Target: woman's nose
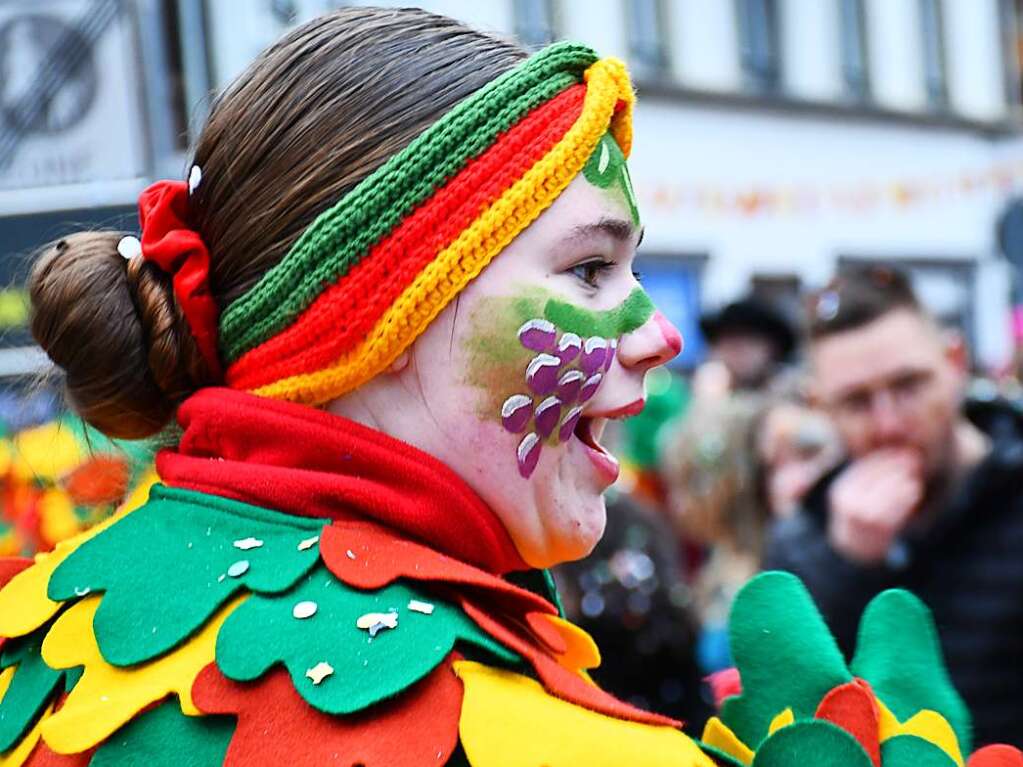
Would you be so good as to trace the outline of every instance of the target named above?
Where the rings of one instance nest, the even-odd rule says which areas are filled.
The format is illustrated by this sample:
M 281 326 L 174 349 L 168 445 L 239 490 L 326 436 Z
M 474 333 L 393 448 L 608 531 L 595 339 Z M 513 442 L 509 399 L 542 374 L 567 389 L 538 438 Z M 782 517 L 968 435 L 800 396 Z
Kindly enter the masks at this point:
M 683 345 L 683 340 L 679 330 L 658 310 L 644 325 L 634 331 L 623 336 L 620 340 L 618 348 L 618 360 L 622 366 L 631 370 L 642 372 L 667 363 L 681 352 Z

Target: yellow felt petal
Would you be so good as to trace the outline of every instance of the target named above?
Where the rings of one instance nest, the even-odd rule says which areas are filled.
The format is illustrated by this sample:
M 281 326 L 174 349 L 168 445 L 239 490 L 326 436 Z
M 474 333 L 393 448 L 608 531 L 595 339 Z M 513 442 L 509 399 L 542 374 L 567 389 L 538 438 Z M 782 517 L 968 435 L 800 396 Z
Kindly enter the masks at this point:
M 80 532 L 82 525 L 75 513 L 73 504 L 69 496 L 62 491 L 55 488 L 49 488 L 42 493 L 38 506 L 40 514 L 40 534 L 44 540 L 53 542 L 64 540 L 73 536 Z
M 8 751 L 0 754 L 0 767 L 19 767 L 27 761 L 39 740 L 41 735 L 42 723 L 52 714 L 53 704 L 51 703 L 45 708 L 41 717 L 14 747 Z
M 693 741 L 677 730 L 624 721 L 599 714 L 548 695 L 539 683 L 521 675 L 468 661 L 460 661 L 453 665 L 465 688 L 459 728 L 462 745 L 472 767 L 522 767 L 526 765 L 543 765 L 547 767 L 619 767 L 640 761 L 645 767 L 713 767 L 713 763 Z
M 18 574 L 0 590 L 0 636 L 11 637 L 23 636 L 37 629 L 49 620 L 58 610 L 60 604 L 49 599 L 47 593 L 49 579 L 58 566 L 83 543 L 117 522 L 134 508 L 125 505 L 111 517 L 77 536 L 58 543 L 53 551 L 36 555 L 34 564 Z
M 773 734 L 778 730 L 794 723 L 794 715 L 791 708 L 786 708 L 786 709 L 773 718 L 769 726 L 769 735 Z
M 733 757 L 745 765 L 751 765 L 755 753 L 747 746 L 717 717 L 711 717 L 706 723 L 701 740 L 707 745 L 717 749 Z
M 53 668 L 85 667 L 83 675 L 62 706 L 43 726 L 43 738 L 54 751 L 64 754 L 79 753 L 103 741 L 145 707 L 172 694 L 179 696 L 182 711 L 190 716 L 200 714 L 191 697 L 191 685 L 199 671 L 214 660 L 216 636 L 225 619 L 246 596 L 240 596 L 224 607 L 197 633 L 168 653 L 152 661 L 127 668 L 112 666 L 103 659 L 92 630 L 94 615 L 102 596 L 96 595 L 76 603 L 56 621 L 44 640 L 42 651 L 44 661 Z
M 0 671 L 0 701 L 2 701 L 9 687 L 15 672 L 16 664 Z
M 570 622 L 554 615 L 545 615 L 544 618 L 553 624 L 566 643 L 567 648 L 565 653 L 558 656 L 558 660 L 561 665 L 574 671 L 597 668 L 601 661 L 599 650 L 595 642 L 587 632 Z
M 947 720 L 935 711 L 923 710 L 901 724 L 894 715 L 881 700 L 877 699 L 880 714 L 879 721 L 879 738 L 882 743 L 891 738 L 900 735 L 910 735 L 918 737 L 940 748 L 961 767 L 964 763 L 955 732 Z

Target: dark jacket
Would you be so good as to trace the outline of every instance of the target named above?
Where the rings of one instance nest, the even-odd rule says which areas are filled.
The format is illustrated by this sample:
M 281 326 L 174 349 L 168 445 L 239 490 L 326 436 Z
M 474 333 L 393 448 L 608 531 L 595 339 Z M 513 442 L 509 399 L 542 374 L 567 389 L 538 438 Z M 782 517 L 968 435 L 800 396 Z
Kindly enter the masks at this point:
M 988 432 L 994 441 L 989 455 L 967 476 L 927 530 L 898 539 L 886 564 L 866 569 L 844 559 L 830 547 L 826 533 L 830 485 L 843 467 L 826 476 L 806 497 L 802 513 L 775 525 L 768 536 L 764 567 L 791 571 L 805 581 L 847 657 L 854 651 L 857 625 L 864 607 L 873 596 L 886 588 L 903 587 L 917 594 L 933 611 L 951 677 L 974 715 L 975 748 L 994 741 L 1023 746 L 1023 428 L 1007 411 L 1004 418 L 994 419 L 1000 428 Z

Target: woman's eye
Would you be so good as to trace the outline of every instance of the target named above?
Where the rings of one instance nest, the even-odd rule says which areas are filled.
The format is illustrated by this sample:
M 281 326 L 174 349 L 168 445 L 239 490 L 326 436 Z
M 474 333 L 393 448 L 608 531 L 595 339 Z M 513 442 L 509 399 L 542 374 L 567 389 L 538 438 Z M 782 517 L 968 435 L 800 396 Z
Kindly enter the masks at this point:
M 613 268 L 615 263 L 601 260 L 595 260 L 579 264 L 571 268 L 570 272 L 587 285 L 594 288 L 598 287 L 602 276 Z

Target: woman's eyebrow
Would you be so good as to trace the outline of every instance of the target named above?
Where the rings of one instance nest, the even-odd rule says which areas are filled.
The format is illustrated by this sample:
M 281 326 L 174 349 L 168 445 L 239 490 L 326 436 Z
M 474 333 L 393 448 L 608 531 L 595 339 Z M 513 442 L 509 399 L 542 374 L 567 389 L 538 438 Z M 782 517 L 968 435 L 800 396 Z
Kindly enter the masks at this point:
M 637 230 L 633 224 L 625 219 L 611 218 L 603 218 L 596 222 L 578 226 L 571 230 L 569 238 L 573 240 L 578 239 L 585 239 L 598 234 L 603 234 L 621 242 L 629 242 L 635 235 Z M 640 230 L 639 239 L 641 243 L 645 230 Z

